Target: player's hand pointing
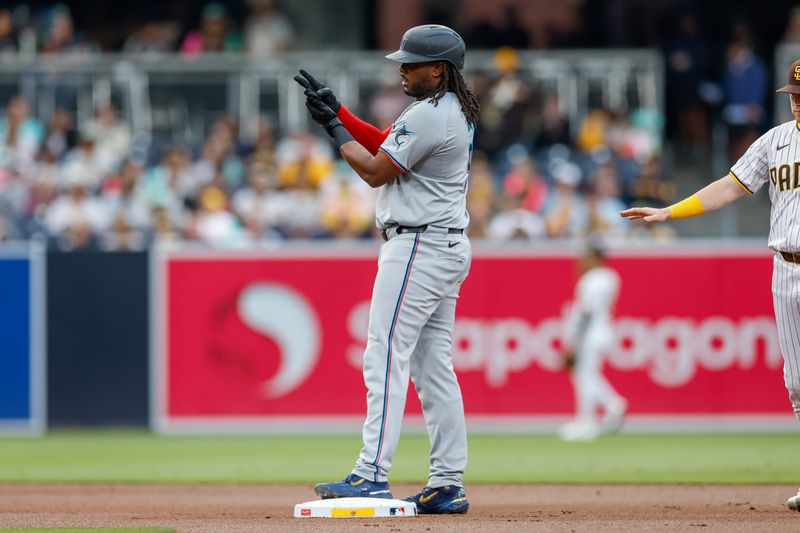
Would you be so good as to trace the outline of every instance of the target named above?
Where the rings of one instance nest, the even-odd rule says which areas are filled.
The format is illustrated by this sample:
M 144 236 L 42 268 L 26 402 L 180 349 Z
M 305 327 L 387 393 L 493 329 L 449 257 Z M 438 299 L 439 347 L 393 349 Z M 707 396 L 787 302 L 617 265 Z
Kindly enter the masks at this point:
M 313 120 L 323 126 L 328 122 L 334 118 L 336 118 L 336 113 L 311 91 L 307 90 L 306 93 L 307 98 L 306 105 Z
M 308 95 L 306 106 L 313 120 L 320 124 L 326 131 L 330 135 L 333 137 L 333 128 L 341 124 L 335 112 L 329 107 L 319 98 L 315 96 Z
M 648 207 L 639 207 L 635 208 L 631 208 L 620 212 L 621 217 L 631 220 L 642 220 L 645 222 L 661 222 L 669 220 L 671 216 L 670 210 L 665 208 L 659 209 Z
M 317 94 L 322 101 L 336 113 L 338 113 L 341 104 L 331 89 L 319 82 L 316 78 L 306 71 L 302 69 L 299 70 L 300 76 L 294 76 L 294 80 L 306 90 L 306 94 L 308 95 L 309 90 Z

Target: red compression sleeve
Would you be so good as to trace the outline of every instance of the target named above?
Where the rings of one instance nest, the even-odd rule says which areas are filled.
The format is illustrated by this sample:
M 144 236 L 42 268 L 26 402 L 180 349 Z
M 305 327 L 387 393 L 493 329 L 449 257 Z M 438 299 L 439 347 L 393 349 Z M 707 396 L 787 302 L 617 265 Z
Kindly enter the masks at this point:
M 383 131 L 353 115 L 344 105 L 341 104 L 337 116 L 344 126 L 353 136 L 356 141 L 363 146 L 374 156 L 378 154 L 378 149 L 391 131 L 391 126 Z

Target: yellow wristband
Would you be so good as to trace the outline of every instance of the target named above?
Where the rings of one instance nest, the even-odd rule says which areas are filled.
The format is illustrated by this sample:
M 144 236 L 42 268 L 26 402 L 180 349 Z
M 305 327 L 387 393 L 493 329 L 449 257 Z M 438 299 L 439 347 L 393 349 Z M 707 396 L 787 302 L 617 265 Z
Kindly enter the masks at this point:
M 672 219 L 679 219 L 697 216 L 704 212 L 704 208 L 699 198 L 695 194 L 683 200 L 668 207 Z

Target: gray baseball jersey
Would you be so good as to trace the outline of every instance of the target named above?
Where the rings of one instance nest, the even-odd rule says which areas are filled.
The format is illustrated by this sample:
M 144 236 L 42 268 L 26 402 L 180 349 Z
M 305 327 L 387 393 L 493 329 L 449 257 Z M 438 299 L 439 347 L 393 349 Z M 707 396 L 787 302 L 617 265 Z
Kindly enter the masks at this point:
M 416 101 L 407 107 L 394 123 L 390 133 L 380 148 L 403 174 L 380 188 L 376 208 L 376 220 L 378 227 L 383 228 L 393 225 L 414 226 L 428 224 L 450 228 L 467 228 L 469 217 L 466 207 L 466 190 L 474 129 L 463 115 L 458 99 L 454 93 L 448 91 L 435 106 L 429 99 Z
M 749 192 L 754 193 L 766 184 L 770 183 L 769 194 L 772 205 L 770 224 L 769 247 L 776 252 L 773 261 L 772 292 L 780 345 L 784 360 L 784 379 L 795 414 L 800 420 L 800 325 L 800 265 L 784 260 L 779 251 L 800 252 L 800 126 L 795 120 L 772 128 L 752 144 L 731 170 L 730 174 Z
M 468 170 L 472 147 L 473 128 L 466 121 L 457 98 L 453 93 L 446 93 L 436 107 L 426 100 L 415 102 L 402 113 L 380 149 L 404 173 L 379 189 L 377 224 L 386 230 L 388 240 L 381 246 L 372 297 L 363 369 L 367 393 L 367 414 L 363 430 L 363 447 L 352 473 L 375 482 L 386 481 L 399 439 L 409 378 L 413 381 L 422 406 L 431 446 L 428 486 L 461 485 L 467 458 L 466 428 L 460 388 L 453 368 L 451 351 L 456 302 L 461 284 L 467 276 L 471 261 L 471 244 L 464 232 L 454 231 L 467 227 L 466 194 Z M 424 232 L 397 233 L 396 225 L 415 227 L 428 225 Z

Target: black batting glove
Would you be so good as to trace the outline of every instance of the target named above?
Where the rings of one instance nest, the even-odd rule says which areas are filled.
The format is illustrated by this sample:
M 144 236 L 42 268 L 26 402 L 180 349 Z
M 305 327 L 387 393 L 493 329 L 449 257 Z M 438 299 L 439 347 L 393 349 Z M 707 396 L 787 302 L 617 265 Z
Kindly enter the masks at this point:
M 309 111 L 311 118 L 316 122 L 321 125 L 330 133 L 328 130 L 328 124 L 335 120 L 335 121 L 339 122 L 336 113 L 318 97 L 310 89 L 305 91 L 307 97 L 306 106 Z
M 338 147 L 355 140 L 353 137 L 338 118 L 331 108 L 326 105 L 320 98 L 308 96 L 306 105 L 315 121 L 317 121 L 333 139 Z
M 337 117 L 337 111 L 330 107 L 326 101 L 320 96 L 319 92 L 314 90 L 312 83 L 317 86 L 321 87 L 320 92 L 327 96 L 332 97 L 338 108 L 339 104 L 330 90 L 318 83 L 312 76 L 308 75 L 304 70 L 299 71 L 309 79 L 296 76 L 294 78 L 301 86 L 306 87 L 304 93 L 307 97 L 306 102 L 306 106 L 313 120 L 321 125 L 325 130 L 334 140 L 337 146 L 341 147 L 342 145 L 354 140 L 352 136 Z
M 308 97 L 308 90 L 310 90 L 317 94 L 328 107 L 332 109 L 336 113 L 338 113 L 341 105 L 338 99 L 330 88 L 324 85 L 314 78 L 311 74 L 300 68 L 300 76 L 294 76 L 294 80 L 305 89 Z

